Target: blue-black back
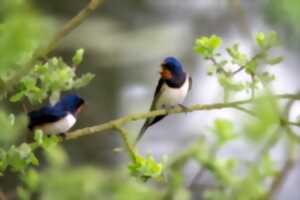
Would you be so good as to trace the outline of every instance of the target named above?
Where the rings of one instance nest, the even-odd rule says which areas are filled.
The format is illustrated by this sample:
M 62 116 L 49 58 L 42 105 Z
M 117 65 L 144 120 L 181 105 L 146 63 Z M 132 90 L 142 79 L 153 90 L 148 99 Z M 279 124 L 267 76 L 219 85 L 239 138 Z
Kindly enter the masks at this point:
M 35 126 L 58 121 L 67 115 L 67 114 L 68 113 L 63 110 L 57 109 L 53 107 L 49 106 L 45 106 L 38 110 L 33 111 L 28 113 L 29 121 L 29 123 L 28 128 L 32 130 Z
M 45 106 L 37 110 L 28 113 L 29 121 L 29 123 L 28 128 L 32 130 L 35 126 L 43 125 L 43 124 L 55 122 L 61 119 L 67 115 L 69 113 L 70 113 L 74 114 L 77 110 L 84 102 L 84 100 L 77 95 L 73 94 L 69 95 L 67 95 L 62 97 L 54 106 Z

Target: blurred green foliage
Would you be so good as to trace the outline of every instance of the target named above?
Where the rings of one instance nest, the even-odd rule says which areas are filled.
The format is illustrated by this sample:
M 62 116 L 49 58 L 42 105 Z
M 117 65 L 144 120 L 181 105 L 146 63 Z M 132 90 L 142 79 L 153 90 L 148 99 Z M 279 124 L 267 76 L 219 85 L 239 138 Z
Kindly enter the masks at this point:
M 266 14 L 266 16 L 272 24 L 276 26 L 281 27 L 281 31 L 286 34 L 285 40 L 289 43 L 289 45 L 295 48 L 299 48 L 300 29 L 298 25 L 298 23 L 300 19 L 300 15 L 299 11 L 300 7 L 300 2 L 297 0 L 282 1 L 272 0 L 265 0 L 264 3 L 264 10 Z
M 9 78 L 10 74 L 21 68 L 23 64 L 31 58 L 33 51 L 45 43 L 51 32 L 48 20 L 42 16 L 31 6 L 30 1 L 26 0 L 0 0 L 0 52 L 1 56 L 0 61 L 0 74 L 1 78 L 5 80 Z
M 224 100 L 228 101 L 239 92 L 251 92 L 250 98 L 255 98 L 249 107 L 243 109 L 252 115 L 248 118 L 246 123 L 236 124 L 227 119 L 219 118 L 215 120 L 212 127 L 208 130 L 215 137 L 213 142 L 203 139 L 190 146 L 186 147 L 182 153 L 169 160 L 162 158 L 160 162 L 156 161 L 151 154 L 144 156 L 134 152 L 132 163 L 109 170 L 87 165 L 74 166 L 69 161 L 68 155 L 62 146 L 58 144 L 60 139 L 54 136 L 48 137 L 39 130 L 34 134 L 32 143 L 16 142 L 24 135 L 26 124 L 26 116 L 22 113 L 16 114 L 2 106 L 0 110 L 0 176 L 10 170 L 17 174 L 20 182 L 13 190 L 21 200 L 28 200 L 34 197 L 44 200 L 69 200 L 109 199 L 116 200 L 187 200 L 191 198 L 191 192 L 185 185 L 185 177 L 183 171 L 187 163 L 192 159 L 200 167 L 208 171 L 214 178 L 214 187 L 205 189 L 202 195 L 205 199 L 214 200 L 229 200 L 234 199 L 243 200 L 266 199 L 269 188 L 268 181 L 274 178 L 278 169 L 275 162 L 270 154 L 271 147 L 282 139 L 286 139 L 287 132 L 282 125 L 280 107 L 276 99 L 269 90 L 268 85 L 276 78 L 268 70 L 270 65 L 276 65 L 282 61 L 282 56 L 273 56 L 271 50 L 279 44 L 276 32 L 257 33 L 254 40 L 258 49 L 256 55 L 250 55 L 242 51 L 237 43 L 225 47 L 225 55 L 219 52 L 222 47 L 222 39 L 215 35 L 196 39 L 194 51 L 213 64 L 207 70 L 208 75 L 215 76 L 217 81 L 224 90 Z M 1 0 L 0 5 L 0 76 L 4 82 L 31 57 L 34 51 L 46 41 L 50 26 L 47 19 L 40 15 L 27 0 Z M 78 49 L 72 59 L 72 63 L 68 64 L 59 56 L 46 59 L 37 63 L 28 74 L 23 76 L 12 96 L 8 99 L 2 100 L 6 103 L 22 102 L 24 98 L 28 99 L 30 104 L 39 104 L 48 99 L 51 103 L 56 102 L 62 92 L 77 89 L 87 85 L 94 77 L 90 72 L 79 77 L 75 69 L 83 62 L 84 50 Z M 253 149 L 257 149 L 257 157 L 250 161 L 236 158 L 232 156 L 224 157 L 218 156 L 218 152 L 226 145 L 236 140 L 253 145 Z M 36 154 L 36 149 L 41 149 L 45 158 L 45 164 L 38 168 L 34 167 L 40 163 L 40 158 Z M 237 81 L 236 77 L 242 71 L 249 79 Z M 299 14 L 294 13 L 292 19 Z M 259 151 L 260 145 L 265 147 Z M 284 9 L 294 9 L 289 6 Z
M 20 135 L 24 129 L 24 128 L 26 125 L 27 121 L 26 117 L 22 115 L 16 117 L 13 113 L 9 114 L 2 107 L 0 114 L 0 127 L 1 125 L 0 147 L 4 147 L 7 148 L 15 142 L 18 137 L 20 137 Z

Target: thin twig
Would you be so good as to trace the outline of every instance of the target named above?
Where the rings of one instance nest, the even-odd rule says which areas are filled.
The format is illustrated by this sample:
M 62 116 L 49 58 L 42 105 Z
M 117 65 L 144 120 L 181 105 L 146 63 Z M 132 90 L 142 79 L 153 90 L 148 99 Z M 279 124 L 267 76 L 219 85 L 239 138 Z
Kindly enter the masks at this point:
M 266 199 L 272 199 L 272 198 L 278 190 L 282 185 L 283 181 L 284 181 L 291 170 L 294 167 L 296 160 L 293 156 L 289 156 L 283 167 L 276 177 L 274 179 L 271 186 L 269 191 L 268 192 L 267 196 L 268 198 Z
M 133 147 L 130 143 L 128 137 L 129 134 L 127 130 L 126 130 L 120 126 L 116 125 L 114 128 L 117 130 L 123 140 L 123 142 L 124 142 L 129 154 L 132 161 L 135 162 L 136 160 L 135 152 Z
M 237 74 L 245 69 L 247 65 L 263 56 L 264 54 L 264 52 L 259 52 L 253 56 L 246 64 L 241 66 L 236 70 L 232 72 L 232 75 L 236 75 Z
M 252 117 L 256 117 L 256 113 L 243 107 L 239 106 L 235 106 L 234 108 L 236 108 L 236 109 L 246 113 L 249 115 L 254 116 Z
M 207 169 L 206 167 L 202 166 L 202 167 L 193 178 L 191 182 L 188 187 L 189 189 L 193 189 L 193 187 L 195 187 L 198 180 L 200 180 L 202 176 Z M 212 160 L 216 159 L 216 156 L 219 149 L 219 147 L 217 143 L 215 143 L 211 148 L 210 156 L 209 156 L 211 159 Z
M 210 57 L 208 58 L 216 67 L 217 65 L 217 70 L 218 74 L 219 72 L 223 73 L 227 76 L 230 76 L 231 74 L 223 69 L 221 65 L 217 61 L 214 57 Z
M 236 70 L 231 73 L 234 75 L 240 72 L 244 69 L 244 66 L 239 67 L 237 70 Z
M 55 49 L 61 41 L 67 35 L 81 24 L 98 6 L 104 2 L 104 0 L 90 0 L 89 4 L 83 9 L 75 16 L 69 21 L 65 24 L 61 31 L 55 34 L 53 38 L 49 41 L 48 45 L 44 48 L 38 48 L 33 54 L 32 58 L 17 72 L 13 75 L 13 77 L 4 83 L 5 86 L 3 90 L 0 91 L 0 97 L 4 96 L 7 92 L 9 92 L 14 89 L 15 85 L 17 85 L 24 75 L 28 74 L 32 68 L 39 59 L 47 57 L 48 54 Z

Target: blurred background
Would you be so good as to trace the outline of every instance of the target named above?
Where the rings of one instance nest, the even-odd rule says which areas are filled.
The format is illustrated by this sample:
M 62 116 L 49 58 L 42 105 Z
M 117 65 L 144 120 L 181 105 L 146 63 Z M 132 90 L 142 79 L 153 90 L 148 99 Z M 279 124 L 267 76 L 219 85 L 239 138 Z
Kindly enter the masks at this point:
M 267 0 L 184 0 L 125 0 L 121 1 L 113 0 L 106 0 L 103 6 L 97 10 L 78 28 L 65 38 L 53 54 L 58 55 L 70 60 L 75 49 L 84 48 L 86 52 L 84 62 L 78 69 L 78 73 L 91 72 L 97 75 L 89 86 L 81 89 L 78 93 L 87 100 L 87 105 L 74 129 L 99 124 L 131 113 L 144 112 L 149 109 L 158 79 L 160 62 L 167 56 L 175 56 L 181 60 L 185 69 L 193 76 L 193 88 L 185 103 L 186 106 L 198 103 L 210 103 L 222 101 L 222 91 L 215 78 L 207 76 L 206 71 L 209 64 L 193 52 L 194 40 L 200 36 L 215 34 L 221 37 L 226 45 L 236 42 L 240 42 L 242 50 L 251 54 L 255 54 L 255 48 L 253 40 L 254 33 L 272 30 L 277 31 L 282 42 L 278 52 L 286 58 L 280 66 L 272 69 L 277 78 L 273 85 L 278 93 L 287 93 L 296 92 L 299 87 L 299 48 L 300 28 L 298 24 L 300 17 L 300 2 L 296 0 L 285 1 Z M 87 191 L 95 191 L 94 185 L 99 182 L 111 182 L 110 189 L 101 189 L 98 193 L 108 198 L 102 198 L 90 196 L 86 199 L 138 199 L 135 194 L 130 198 L 129 193 L 139 192 L 140 196 L 145 195 L 144 199 L 155 199 L 156 192 L 150 197 L 146 195 L 149 189 L 138 187 L 134 181 L 126 179 L 126 171 L 122 163 L 127 159 L 124 153 L 113 152 L 114 148 L 120 147 L 122 144 L 117 134 L 97 134 L 66 142 L 61 146 L 67 153 L 61 153 L 63 162 L 68 159 L 69 166 L 76 167 L 86 166 L 85 173 L 85 182 L 80 177 L 81 171 L 56 172 L 45 174 L 50 184 L 45 186 L 44 199 L 84 199 L 85 197 L 68 196 L 64 197 L 58 195 L 60 190 L 66 192 L 71 184 L 83 184 Z M 244 115 L 234 111 L 195 112 L 187 114 L 180 114 L 169 116 L 149 129 L 138 145 L 143 154 L 150 152 L 159 160 L 164 154 L 172 157 L 189 145 L 199 135 L 208 134 L 213 121 L 217 116 L 238 121 L 243 120 Z M 58 29 L 88 3 L 83 0 L 51 0 L 37 0 L 32 3 L 39 12 L 54 24 L 54 31 Z M 291 173 L 277 199 L 298 200 L 300 195 L 298 187 L 300 182 L 299 164 Z M 234 143 L 221 150 L 220 155 L 233 155 L 249 160 L 253 154 L 248 146 L 242 143 Z M 191 163 L 186 168 L 186 185 L 193 177 L 198 169 Z M 128 125 L 131 139 L 135 138 L 143 121 Z M 126 192 L 116 186 L 120 180 L 128 181 L 128 188 L 123 188 Z M 193 199 L 200 199 L 201 193 L 197 188 L 193 190 Z M 279 161 L 284 155 L 279 148 L 274 154 Z M 102 168 L 97 172 L 97 176 L 94 175 L 95 170 Z M 66 179 L 59 183 L 58 179 Z M 5 188 L 9 188 L 7 181 Z M 67 176 L 72 177 L 67 180 Z

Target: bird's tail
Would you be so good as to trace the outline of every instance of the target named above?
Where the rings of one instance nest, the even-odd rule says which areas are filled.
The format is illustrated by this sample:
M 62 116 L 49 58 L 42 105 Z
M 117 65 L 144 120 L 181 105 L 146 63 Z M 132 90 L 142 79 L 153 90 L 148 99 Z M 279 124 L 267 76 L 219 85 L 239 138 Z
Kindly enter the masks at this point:
M 161 115 L 163 116 L 158 116 L 154 118 L 148 118 L 145 122 L 139 133 L 137 138 L 134 144 L 135 146 L 144 134 L 147 129 L 147 128 L 151 126 L 165 117 L 167 115 Z
M 134 146 L 137 144 L 144 134 L 149 126 L 149 120 L 146 120 L 144 124 L 139 132 L 139 133 L 135 141 Z

